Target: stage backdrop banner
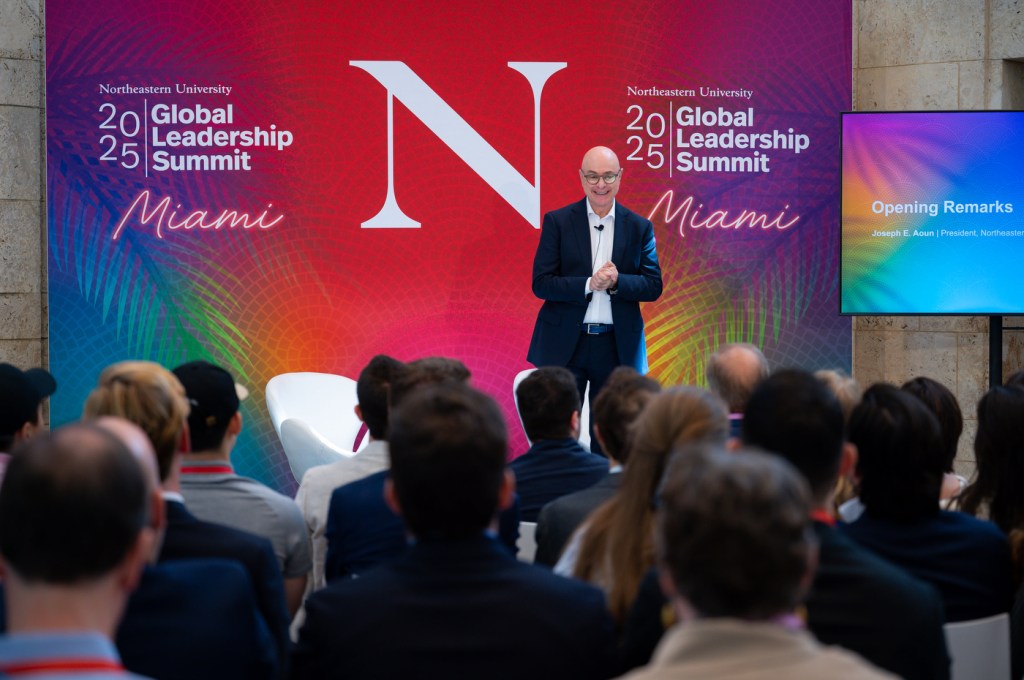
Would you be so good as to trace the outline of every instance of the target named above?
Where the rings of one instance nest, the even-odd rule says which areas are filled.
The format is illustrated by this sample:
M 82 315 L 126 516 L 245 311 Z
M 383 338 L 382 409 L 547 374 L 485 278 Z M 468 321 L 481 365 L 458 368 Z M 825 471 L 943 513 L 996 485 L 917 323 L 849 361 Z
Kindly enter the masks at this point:
M 618 201 L 654 221 L 665 286 L 661 300 L 643 305 L 652 374 L 665 383 L 703 384 L 704 357 L 723 341 L 750 341 L 762 347 L 774 366 L 850 367 L 850 319 L 837 316 L 839 115 L 851 105 L 851 0 L 626 0 L 615 3 L 364 2 L 201 0 L 47 0 L 47 168 L 50 365 L 60 384 L 51 407 L 55 425 L 75 419 L 104 365 L 128 358 L 152 359 L 167 366 L 202 357 L 227 367 L 253 395 L 244 403 L 245 429 L 234 458 L 236 469 L 288 492 L 296 487 L 267 414 L 263 391 L 269 378 L 289 371 L 320 371 L 354 377 L 377 352 L 408 360 L 429 355 L 455 356 L 470 366 L 474 384 L 500 401 L 510 422 L 513 456 L 526 449 L 512 399 L 512 377 L 529 366 L 525 358 L 539 302 L 531 293 L 531 269 L 543 213 L 583 198 L 578 171 L 584 151 L 600 143 L 616 149 L 624 169 Z

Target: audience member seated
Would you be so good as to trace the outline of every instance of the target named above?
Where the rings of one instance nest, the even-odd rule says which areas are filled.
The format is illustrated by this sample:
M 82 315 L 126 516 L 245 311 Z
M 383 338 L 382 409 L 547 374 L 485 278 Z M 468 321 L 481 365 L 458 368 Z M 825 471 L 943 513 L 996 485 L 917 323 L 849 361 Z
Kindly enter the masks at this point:
M 0 363 L 0 480 L 2 480 L 4 469 L 9 458 L 9 453 L 15 445 L 44 430 L 42 411 L 42 402 L 56 391 L 56 383 L 51 374 L 39 367 L 23 371 L 7 363 Z
M 997 526 L 962 513 L 940 510 L 938 502 L 946 462 L 938 420 L 919 399 L 890 385 L 877 384 L 868 389 L 851 417 L 850 440 L 859 448 L 858 471 L 861 498 L 866 512 L 855 522 L 841 527 L 849 537 L 932 585 L 942 594 L 947 622 L 982 618 L 1009 611 L 1012 595 L 1010 550 L 1006 537 Z
M 1009 538 L 1013 551 L 1015 585 L 1020 586 L 1024 572 L 1024 489 L 1021 484 L 1024 479 L 1024 388 L 996 386 L 990 389 L 979 402 L 977 410 L 977 432 L 974 444 L 976 464 L 976 477 L 962 495 L 961 510 L 973 516 L 988 518 L 1000 528 Z
M 337 578 L 351 578 L 380 563 L 394 559 L 404 553 L 408 546 L 406 531 L 402 521 L 385 502 L 383 492 L 390 471 L 384 470 L 338 488 L 331 495 L 325 534 L 328 544 L 325 562 L 325 576 L 328 582 Z M 389 392 L 389 408 L 394 410 L 407 395 L 424 386 L 448 382 L 468 383 L 470 371 L 459 360 L 437 357 L 431 357 L 410 362 L 393 377 Z M 513 510 L 502 514 L 500 531 L 502 540 L 514 554 L 518 533 L 518 514 Z
M 900 389 L 918 398 L 935 416 L 939 424 L 944 464 L 944 473 L 940 494 L 940 505 L 944 510 L 957 509 L 960 495 L 966 486 L 967 480 L 953 472 L 953 467 L 963 426 L 962 414 L 958 402 L 950 390 L 937 381 L 924 377 L 919 377 L 906 382 Z M 840 519 L 848 523 L 853 522 L 863 513 L 864 507 L 859 498 L 848 499 L 839 508 Z
M 324 572 L 327 544 L 325 535 L 330 497 L 335 489 L 389 468 L 388 447 L 386 439 L 388 420 L 388 395 L 390 383 L 403 364 L 394 358 L 384 355 L 374 356 L 358 376 L 356 388 L 358 402 L 355 408 L 356 416 L 367 425 L 368 445 L 354 457 L 341 457 L 333 463 L 312 468 L 304 474 L 295 499 L 304 517 L 312 542 L 313 557 L 312 586 L 307 592 L 322 588 L 326 583 Z
M 312 562 L 310 543 L 304 520 L 294 500 L 254 480 L 235 473 L 230 460 L 242 428 L 240 401 L 249 395 L 226 370 L 205 361 L 192 361 L 172 370 L 184 387 L 190 404 L 189 422 L 190 451 L 185 453 L 182 464 L 181 489 L 187 509 L 200 519 L 240 529 L 270 539 L 283 577 L 289 612 L 294 615 L 301 604 Z
M 102 679 L 142 677 L 126 673 L 112 641 L 129 595 L 136 586 L 155 539 L 147 520 L 149 501 L 141 469 L 125 446 L 110 433 L 90 425 L 75 424 L 25 442 L 10 460 L 0 491 L 0 547 L 6 603 L 7 632 L 0 637 L 0 674 L 4 677 L 60 678 L 83 677 Z
M 960 406 L 954 394 L 947 387 L 932 379 L 925 377 L 917 377 L 902 385 L 901 389 L 919 398 L 935 415 L 939 423 L 944 455 L 944 473 L 940 495 L 942 509 L 958 509 L 959 498 L 966 486 L 967 480 L 954 472 L 953 464 L 956 458 L 963 427 L 963 419 Z
M 507 438 L 503 414 L 491 398 L 459 382 L 447 382 L 412 392 L 392 410 L 389 434 L 391 476 L 386 488 L 387 502 L 403 519 L 416 542 L 402 557 L 352 579 L 335 581 L 311 596 L 306 603 L 307 618 L 299 638 L 292 664 L 294 678 L 403 678 L 580 679 L 609 677 L 613 669 L 611 627 L 600 591 L 519 562 L 494 539 L 497 511 L 512 504 L 515 477 L 506 470 Z
M 250 579 L 243 566 L 235 560 L 213 559 L 178 560 L 157 564 L 159 544 L 166 527 L 164 503 L 160 490 L 158 466 L 152 446 L 144 432 L 133 424 L 119 418 L 102 417 L 95 424 L 117 436 L 130 450 L 143 470 L 150 505 L 149 524 L 157 538 L 147 560 L 140 584 L 130 598 L 116 636 L 116 645 L 128 670 L 166 680 L 269 680 L 280 676 L 279 661 L 267 626 L 257 607 Z
M 608 459 L 610 470 L 599 482 L 583 490 L 563 496 L 545 505 L 540 513 L 536 530 L 537 549 L 534 563 L 551 566 L 555 564 L 572 535 L 592 511 L 613 496 L 619 487 L 622 469 L 627 461 L 629 450 L 629 428 L 651 398 L 660 391 L 660 385 L 651 378 L 640 375 L 633 367 L 621 366 L 612 372 L 592 408 L 594 436 L 600 440 L 603 453 Z
M 814 372 L 814 377 L 824 384 L 836 396 L 842 409 L 844 419 L 844 423 L 848 423 L 853 409 L 860 400 L 863 390 L 855 379 L 844 371 L 837 369 L 823 369 Z M 845 503 L 857 496 L 854 465 L 848 471 L 837 478 L 835 492 L 833 501 L 836 512 Z
M 840 402 L 816 376 L 800 371 L 782 370 L 765 379 L 750 398 L 744 421 L 744 443 L 782 457 L 796 469 L 810 486 L 812 527 L 819 545 L 817 570 L 805 601 L 807 626 L 821 643 L 843 646 L 874 664 L 907 680 L 948 680 L 949 665 L 943 629 L 944 618 L 942 600 L 933 587 L 915 579 L 837 532 L 831 510 L 836 478 L 855 462 L 855 447 L 845 442 L 845 423 Z M 653 579 L 645 581 L 627 623 L 623 653 L 628 667 L 646 663 L 661 634 L 662 600 Z
M 770 374 L 767 360 L 759 348 L 749 343 L 729 343 L 722 346 L 707 359 L 705 373 L 709 390 L 723 400 L 729 409 L 730 435 L 738 440 L 741 433 L 741 424 L 747 401 L 758 383 Z
M 660 393 L 651 400 L 635 422 L 634 440 L 619 490 L 611 499 L 599 507 L 576 533 L 555 568 L 556 573 L 572 576 L 598 585 L 607 593 L 609 610 L 620 626 L 634 600 L 643 575 L 653 564 L 653 500 L 671 450 L 701 439 L 724 445 L 729 433 L 729 423 L 724 404 L 710 392 L 692 387 L 674 387 Z
M 521 521 L 536 522 L 542 507 L 549 502 L 566 494 L 588 488 L 607 476 L 610 462 L 603 456 L 588 452 L 578 441 L 580 430 L 580 399 L 575 377 L 567 368 L 550 366 L 538 368 L 517 386 L 516 394 L 519 412 L 526 434 L 532 445 L 526 453 L 512 461 L 509 466 L 516 476 L 516 486 L 520 499 L 520 517 Z
M 101 372 L 97 386 L 87 398 L 83 412 L 84 418 L 96 418 L 106 415 L 120 417 L 139 426 L 147 435 L 156 453 L 164 501 L 167 526 L 159 556 L 159 563 L 181 559 L 217 557 L 236 560 L 244 566 L 250 577 L 260 611 L 273 637 L 278 659 L 286 659 L 289 644 L 288 619 L 282 577 L 271 543 L 267 539 L 244 531 L 198 519 L 187 510 L 180 492 L 180 468 L 182 451 L 187 449 L 189 407 L 183 386 L 171 372 L 155 363 L 143 361 L 127 361 L 111 365 Z
M 655 680 L 675 678 L 784 678 L 788 680 L 863 680 L 895 677 L 876 669 L 847 651 L 823 646 L 805 631 L 795 612 L 814 574 L 816 541 L 810 526 L 811 501 L 805 483 L 789 465 L 777 458 L 757 453 L 699 452 L 684 450 L 673 459 L 660 494 L 656 544 L 661 583 L 679 620 L 660 643 L 649 666 L 626 676 L 633 680 Z

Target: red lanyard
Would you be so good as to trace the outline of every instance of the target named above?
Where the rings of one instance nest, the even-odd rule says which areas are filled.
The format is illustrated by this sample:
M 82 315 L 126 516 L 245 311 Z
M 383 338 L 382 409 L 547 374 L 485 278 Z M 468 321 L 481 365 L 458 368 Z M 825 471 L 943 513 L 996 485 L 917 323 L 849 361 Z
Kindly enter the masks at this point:
M 105 671 L 119 673 L 125 673 L 124 666 L 115 661 L 99 658 L 69 658 L 67 659 L 60 659 L 18 662 L 0 665 L 0 672 L 12 675 L 16 675 L 63 671 L 80 672 Z
M 233 474 L 233 468 L 229 465 L 217 465 L 205 466 L 189 465 L 187 466 L 182 466 L 180 471 L 184 474 Z

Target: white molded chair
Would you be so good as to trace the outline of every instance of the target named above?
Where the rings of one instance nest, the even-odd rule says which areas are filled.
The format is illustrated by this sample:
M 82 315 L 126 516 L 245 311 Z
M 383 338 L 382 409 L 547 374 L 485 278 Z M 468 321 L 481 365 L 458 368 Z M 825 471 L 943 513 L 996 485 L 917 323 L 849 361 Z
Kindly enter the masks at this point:
M 311 372 L 278 374 L 269 381 L 266 388 L 266 401 L 269 415 L 281 441 L 293 473 L 298 482 L 309 467 L 337 460 L 337 455 L 352 455 L 362 424 L 353 411 L 357 402 L 356 381 L 344 376 Z M 289 433 L 286 437 L 284 423 L 295 421 L 288 427 Z M 361 443 L 365 446 L 369 437 L 364 437 Z
M 339 448 L 322 436 L 306 422 L 297 418 L 290 418 L 281 423 L 280 438 L 288 460 L 293 475 L 297 481 L 301 482 L 303 475 L 310 468 L 331 463 L 337 460 L 342 456 L 348 457 L 355 456 L 354 452 Z
M 535 534 L 537 525 L 535 522 L 520 522 L 519 527 L 519 536 L 517 542 L 517 559 L 522 562 L 533 563 L 537 547 Z
M 590 451 L 589 412 L 590 414 L 589 401 L 589 386 L 587 392 L 584 398 L 580 416 L 580 435 L 579 440 L 582 446 Z M 512 387 L 514 400 L 520 420 L 521 427 L 523 425 L 521 415 L 519 411 L 518 399 L 516 392 L 519 385 L 526 377 L 536 370 L 536 368 L 530 368 L 519 372 L 514 378 Z M 532 444 L 527 436 L 528 443 Z
M 945 624 L 944 628 L 948 651 L 952 661 L 951 668 L 951 680 L 1010 680 L 1011 671 L 1010 660 L 1009 615 L 1004 613 L 994 616 L 975 620 Z

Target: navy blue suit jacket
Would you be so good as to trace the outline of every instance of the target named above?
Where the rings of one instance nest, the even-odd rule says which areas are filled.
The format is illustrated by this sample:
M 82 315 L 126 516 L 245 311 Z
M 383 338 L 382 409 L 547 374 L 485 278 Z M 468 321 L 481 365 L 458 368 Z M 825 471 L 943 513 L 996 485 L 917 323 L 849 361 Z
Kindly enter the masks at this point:
M 325 536 L 329 545 L 325 561 L 325 580 L 356 576 L 380 563 L 392 560 L 403 554 L 409 545 L 403 520 L 391 511 L 384 499 L 384 486 L 390 471 L 384 470 L 335 489 L 330 499 Z M 502 543 L 515 555 L 518 534 L 519 512 L 517 503 L 501 514 L 499 530 Z
M 399 559 L 364 573 L 359 579 L 335 581 L 306 600 L 306 617 L 292 661 L 293 679 L 424 678 L 512 680 L 581 680 L 610 677 L 615 670 L 613 628 L 601 591 L 586 584 L 556 576 L 541 568 L 518 562 L 495 540 L 482 537 L 458 541 L 419 541 Z
M 271 679 L 281 676 L 280 659 L 266 624 L 257 607 L 248 573 L 238 561 L 223 559 L 202 559 L 198 560 L 178 560 L 146 568 L 138 587 L 131 597 L 117 632 L 116 643 L 125 667 L 135 673 L 163 680 L 228 680 Z
M 904 523 L 872 517 L 868 510 L 854 523 L 840 526 L 845 534 L 861 545 L 907 571 L 914 576 L 933 585 L 943 598 L 947 623 L 987 617 L 1009 611 L 1012 605 L 1013 593 L 1010 547 L 1006 537 L 995 524 L 960 513 L 942 510 L 930 518 L 915 522 Z
M 585 450 L 575 438 L 536 441 L 527 452 L 510 463 L 509 467 L 515 474 L 517 491 L 520 498 L 520 521 L 536 522 L 544 505 L 564 495 L 585 489 L 597 483 L 608 474 L 608 459 Z
M 269 539 L 230 527 L 200 520 L 189 512 L 183 503 L 165 500 L 167 526 L 159 558 L 160 563 L 172 560 L 215 557 L 237 560 L 244 566 L 251 579 L 257 603 L 275 643 L 279 658 L 287 659 L 290 642 L 288 629 L 290 620 L 285 599 L 282 574 Z
M 527 359 L 536 366 L 567 365 L 576 346 L 589 301 L 585 288 L 586 280 L 594 273 L 586 199 L 545 214 L 533 268 L 533 293 L 544 301 L 538 315 Z M 616 202 L 612 260 L 618 271 L 617 293 L 611 297 L 614 334 L 620 364 L 632 367 L 645 374 L 648 367 L 643 320 L 638 302 L 657 300 L 662 291 L 661 269 L 658 263 L 652 223 Z

